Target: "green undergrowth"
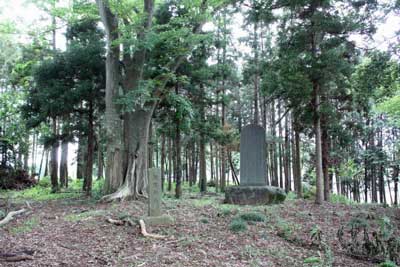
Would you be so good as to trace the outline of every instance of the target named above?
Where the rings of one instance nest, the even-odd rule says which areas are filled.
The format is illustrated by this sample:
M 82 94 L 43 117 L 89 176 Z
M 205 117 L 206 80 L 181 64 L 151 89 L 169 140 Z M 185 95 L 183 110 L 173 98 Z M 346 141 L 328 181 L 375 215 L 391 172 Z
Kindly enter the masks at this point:
M 36 201 L 44 201 L 64 199 L 74 199 L 78 198 L 82 196 L 82 190 L 83 180 L 70 180 L 68 188 L 61 188 L 57 193 L 52 193 L 50 179 L 49 177 L 44 177 L 33 187 L 18 191 L 14 190 L 3 191 L 5 196 L 12 199 L 16 202 L 29 200 Z M 92 198 L 98 199 L 102 196 L 102 192 L 103 180 L 96 181 L 93 182 L 92 193 Z
M 238 218 L 234 218 L 231 222 L 229 226 L 229 229 L 233 232 L 235 233 L 247 231 L 248 226 L 246 222 L 246 221 L 242 220 L 244 219 Z
M 95 210 L 91 211 L 87 211 L 80 213 L 66 215 L 64 218 L 64 220 L 68 221 L 73 222 L 81 221 L 89 218 L 92 217 L 104 216 L 107 212 L 104 210 Z

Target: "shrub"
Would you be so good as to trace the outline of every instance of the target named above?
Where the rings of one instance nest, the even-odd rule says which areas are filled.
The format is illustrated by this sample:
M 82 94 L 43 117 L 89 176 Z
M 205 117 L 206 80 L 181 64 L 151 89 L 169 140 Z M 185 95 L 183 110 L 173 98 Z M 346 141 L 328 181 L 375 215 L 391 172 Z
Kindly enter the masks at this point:
M 44 188 L 50 188 L 51 186 L 51 184 L 50 177 L 46 176 L 46 177 L 41 178 L 39 182 L 38 181 L 38 186 Z
M 250 212 L 248 213 L 244 213 L 239 215 L 240 218 L 245 221 L 250 222 L 248 221 L 255 222 L 264 222 L 266 219 L 265 215 L 264 215 L 260 213 L 254 212 Z
M 241 232 L 243 232 L 247 230 L 247 224 L 245 220 L 238 218 L 236 218 L 231 222 L 229 227 L 231 231 L 236 233 Z
M 383 262 L 379 264 L 379 267 L 397 267 L 397 266 L 394 262 L 390 261 L 386 260 L 388 261 Z

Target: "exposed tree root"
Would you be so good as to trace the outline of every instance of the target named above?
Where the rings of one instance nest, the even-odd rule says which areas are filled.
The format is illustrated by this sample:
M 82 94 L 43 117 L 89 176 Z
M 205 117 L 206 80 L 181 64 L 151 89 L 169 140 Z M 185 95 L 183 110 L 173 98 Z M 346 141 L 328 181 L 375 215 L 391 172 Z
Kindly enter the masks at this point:
M 148 233 L 146 229 L 145 222 L 141 219 L 140 218 L 139 223 L 141 230 L 141 234 L 145 237 L 153 238 L 158 239 L 162 239 L 166 238 L 166 236 Z M 115 225 L 120 226 L 127 224 L 131 226 L 134 226 L 134 224 L 130 219 L 126 218 L 122 220 L 118 220 L 110 218 L 106 218 L 106 221 L 110 223 Z
M 26 209 L 22 209 L 17 211 L 12 211 L 8 213 L 6 217 L 2 220 L 0 222 L 0 227 L 3 226 L 8 223 L 15 218 L 13 217 L 15 216 L 23 213 L 27 210 Z
M 101 199 L 102 202 L 106 202 L 121 201 L 127 200 L 133 198 L 133 195 L 131 191 L 128 183 L 126 183 L 115 192 L 111 194 L 103 196 Z
M 162 239 L 166 238 L 166 236 L 154 234 L 149 233 L 146 231 L 146 227 L 144 222 L 141 218 L 139 221 L 139 223 L 141 228 L 141 232 L 144 237 L 148 237 L 158 239 Z

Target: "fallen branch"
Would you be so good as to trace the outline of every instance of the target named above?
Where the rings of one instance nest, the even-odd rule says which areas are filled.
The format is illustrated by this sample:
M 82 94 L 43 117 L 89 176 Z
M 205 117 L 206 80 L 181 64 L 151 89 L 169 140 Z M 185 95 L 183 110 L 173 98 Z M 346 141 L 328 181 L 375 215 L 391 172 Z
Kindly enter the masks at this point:
M 3 226 L 8 223 L 13 219 L 14 219 L 14 216 L 24 213 L 27 210 L 25 209 L 21 209 L 21 210 L 9 212 L 6 217 L 2 220 L 0 222 L 0 227 Z
M 35 258 L 33 257 L 34 251 L 25 250 L 27 251 L 23 251 L 14 253 L 0 253 L 0 263 L 1 261 L 12 262 L 16 262 L 28 260 L 32 260 Z
M 139 223 L 141 228 L 141 232 L 144 237 L 156 238 L 157 239 L 162 239 L 166 238 L 166 236 L 154 234 L 149 233 L 146 231 L 146 227 L 144 222 L 141 218 L 139 221 Z

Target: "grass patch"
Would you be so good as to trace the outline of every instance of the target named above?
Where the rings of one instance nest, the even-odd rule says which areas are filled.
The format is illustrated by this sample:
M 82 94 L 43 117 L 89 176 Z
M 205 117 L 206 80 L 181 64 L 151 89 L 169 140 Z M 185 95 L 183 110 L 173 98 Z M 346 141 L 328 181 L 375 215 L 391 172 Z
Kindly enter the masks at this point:
M 37 217 L 33 217 L 29 219 L 25 221 L 24 221 L 22 225 L 11 228 L 10 231 L 13 234 L 19 234 L 31 232 L 34 228 L 38 226 L 40 221 L 39 220 Z
M 36 186 L 19 191 L 11 190 L 5 192 L 5 195 L 17 201 L 19 200 L 24 201 L 24 200 L 43 201 L 79 198 L 82 194 L 83 180 L 77 180 L 77 179 L 70 181 L 68 189 L 62 189 L 56 193 L 51 193 L 51 185 L 48 177 L 43 177 Z M 102 195 L 102 189 L 104 180 L 97 180 L 93 182 L 92 195 L 92 199 L 99 199 Z
M 94 210 L 92 211 L 88 211 L 80 213 L 74 214 L 70 214 L 64 217 L 64 220 L 72 222 L 75 222 L 80 221 L 87 218 L 92 217 L 102 216 L 106 214 L 106 211 L 104 210 Z
M 247 231 L 247 222 L 240 218 L 236 218 L 234 219 L 233 219 L 229 226 L 229 228 L 231 231 L 236 233 L 241 232 Z
M 210 205 L 212 205 L 216 202 L 214 198 L 200 198 L 198 199 L 194 199 L 191 201 L 193 205 L 193 206 L 198 207 L 202 207 Z
M 240 218 L 245 221 L 250 222 L 265 222 L 266 220 L 265 214 L 264 216 L 263 214 L 256 212 L 250 212 L 246 213 L 243 213 L 239 215 Z
M 21 199 L 29 199 L 39 201 L 43 201 L 61 199 L 71 198 L 75 198 L 80 196 L 80 192 L 68 191 L 62 192 L 62 191 L 58 193 L 52 193 L 50 188 L 43 187 L 39 186 L 35 186 L 35 187 L 30 188 L 20 191 L 14 191 L 12 194 L 12 198 Z
M 390 261 L 386 260 L 388 261 L 383 262 L 379 264 L 379 267 L 397 267 L 397 266 L 394 262 Z
M 352 205 L 357 203 L 353 201 L 342 195 L 332 194 L 331 194 L 330 198 L 330 202 L 336 204 L 341 204 Z

